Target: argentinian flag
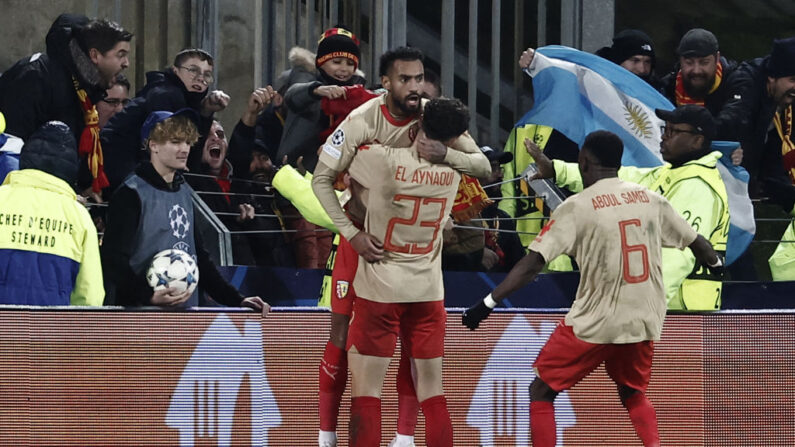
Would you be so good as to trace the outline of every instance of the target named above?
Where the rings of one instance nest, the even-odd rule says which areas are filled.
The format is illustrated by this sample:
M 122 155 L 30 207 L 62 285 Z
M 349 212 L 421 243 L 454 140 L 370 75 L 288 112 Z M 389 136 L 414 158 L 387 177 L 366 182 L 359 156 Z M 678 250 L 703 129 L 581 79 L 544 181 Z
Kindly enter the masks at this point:
M 638 76 L 601 57 L 564 46 L 546 46 L 536 50 L 532 64 L 524 71 L 533 78 L 534 106 L 519 121 L 516 125 L 539 124 L 554 128 L 581 146 L 588 134 L 597 130 L 608 130 L 619 135 L 625 146 L 622 164 L 631 166 L 654 167 L 663 163 L 660 153 L 661 128 L 665 123 L 655 115 L 654 109 L 673 110 L 673 104 Z M 730 229 L 727 246 L 727 261 L 731 263 L 748 248 L 755 232 L 752 205 L 747 191 L 748 175 L 744 168 L 733 166 L 725 155 L 718 167 L 726 186 L 730 212 Z M 736 143 L 715 142 L 712 147 L 727 154 Z

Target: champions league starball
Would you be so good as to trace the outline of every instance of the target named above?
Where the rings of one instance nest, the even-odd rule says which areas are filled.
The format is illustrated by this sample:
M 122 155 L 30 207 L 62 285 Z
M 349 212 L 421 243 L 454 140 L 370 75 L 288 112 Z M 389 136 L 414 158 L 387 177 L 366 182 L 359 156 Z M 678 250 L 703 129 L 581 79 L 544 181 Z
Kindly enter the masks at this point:
M 147 272 L 146 277 L 148 284 L 155 290 L 159 290 L 172 287 L 181 292 L 187 291 L 192 293 L 195 289 L 198 283 L 199 276 L 198 267 L 192 256 L 184 251 L 176 249 L 167 249 L 156 254 L 153 258 L 152 263 Z

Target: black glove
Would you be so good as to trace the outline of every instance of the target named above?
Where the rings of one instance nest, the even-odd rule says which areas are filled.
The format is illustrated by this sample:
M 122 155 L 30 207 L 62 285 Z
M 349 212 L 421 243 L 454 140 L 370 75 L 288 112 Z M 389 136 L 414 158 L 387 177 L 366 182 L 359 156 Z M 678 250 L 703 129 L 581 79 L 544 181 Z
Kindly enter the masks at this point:
M 481 321 L 486 319 L 492 311 L 493 309 L 488 307 L 482 299 L 481 301 L 467 309 L 462 316 L 462 324 L 466 326 L 471 330 L 475 330 L 479 325 Z
M 725 257 L 720 254 L 717 254 L 718 260 L 715 266 L 705 265 L 710 274 L 716 277 L 721 278 L 723 277 L 725 270 Z

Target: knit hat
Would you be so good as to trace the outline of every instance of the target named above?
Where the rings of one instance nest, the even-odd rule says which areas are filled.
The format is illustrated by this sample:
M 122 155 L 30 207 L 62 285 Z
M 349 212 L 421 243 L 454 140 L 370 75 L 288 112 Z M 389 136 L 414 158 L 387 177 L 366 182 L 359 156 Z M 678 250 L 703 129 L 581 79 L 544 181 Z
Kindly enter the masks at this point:
M 714 34 L 707 30 L 699 28 L 695 28 L 688 31 L 681 39 L 677 51 L 678 55 L 682 57 L 703 57 L 717 53 L 719 49 L 718 41 Z
M 19 163 L 20 169 L 36 169 L 57 177 L 72 185 L 76 184 L 79 167 L 79 160 L 76 141 L 74 135 L 69 126 L 59 121 L 50 121 L 38 128 L 25 142 L 20 154 Z
M 642 31 L 634 29 L 629 29 L 619 32 L 613 39 L 613 43 L 606 55 L 596 53 L 606 58 L 619 65 L 633 56 L 638 55 L 647 55 L 652 58 L 652 67 L 656 61 L 656 57 L 653 42 L 649 36 Z
M 354 67 L 358 69 L 360 56 L 359 41 L 355 35 L 346 29 L 337 27 L 325 31 L 318 42 L 318 47 L 316 57 L 316 66 L 319 67 L 325 62 L 334 58 L 341 57 L 348 58 L 354 62 Z
M 784 77 L 795 76 L 795 36 L 788 38 L 774 40 L 772 51 L 766 63 L 766 67 L 768 72 L 768 76 L 775 78 L 780 78 Z

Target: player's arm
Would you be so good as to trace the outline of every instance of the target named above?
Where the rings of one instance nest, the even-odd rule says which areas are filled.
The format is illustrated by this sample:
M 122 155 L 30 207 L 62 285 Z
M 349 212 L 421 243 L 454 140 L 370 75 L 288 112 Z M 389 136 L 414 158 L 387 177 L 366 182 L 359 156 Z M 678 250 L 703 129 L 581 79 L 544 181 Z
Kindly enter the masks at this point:
M 700 235 L 698 235 L 694 241 L 689 245 L 690 249 L 701 264 L 707 266 L 712 274 L 720 275 L 724 266 L 724 259 L 713 247 L 707 239 Z
M 541 271 L 546 263 L 544 257 L 536 251 L 530 250 L 511 270 L 503 281 L 489 294 L 482 300 L 465 311 L 462 317 L 463 324 L 473 330 L 477 328 L 482 320 L 486 319 L 495 307 L 507 296 L 520 289 L 533 280 Z
M 329 167 L 320 159 L 315 169 L 312 180 L 312 189 L 320 204 L 328 216 L 339 231 L 340 234 L 350 241 L 360 232 L 348 218 L 340 205 L 339 200 L 333 187 L 334 182 L 337 177 L 339 172 Z

